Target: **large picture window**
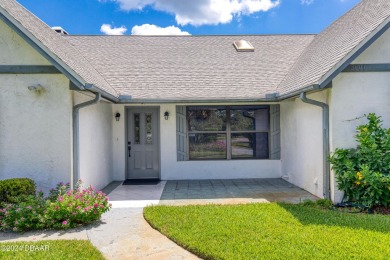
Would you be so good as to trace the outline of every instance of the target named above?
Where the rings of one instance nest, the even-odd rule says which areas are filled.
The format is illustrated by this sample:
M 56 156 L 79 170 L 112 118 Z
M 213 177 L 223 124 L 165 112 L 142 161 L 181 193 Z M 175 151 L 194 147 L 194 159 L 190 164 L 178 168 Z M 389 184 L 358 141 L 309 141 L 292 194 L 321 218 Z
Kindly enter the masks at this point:
M 191 106 L 186 108 L 186 119 L 188 135 L 188 160 L 243 159 L 270 159 L 270 153 L 269 143 L 270 137 L 270 106 Z

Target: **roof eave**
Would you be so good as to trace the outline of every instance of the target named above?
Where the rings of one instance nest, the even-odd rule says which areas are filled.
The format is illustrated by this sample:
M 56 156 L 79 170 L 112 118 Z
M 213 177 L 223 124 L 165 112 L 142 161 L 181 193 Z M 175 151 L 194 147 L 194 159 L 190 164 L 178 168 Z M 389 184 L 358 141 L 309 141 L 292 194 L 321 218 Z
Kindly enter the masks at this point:
M 229 99 L 187 99 L 178 98 L 162 99 L 147 99 L 135 98 L 137 99 L 125 100 L 120 100 L 120 98 L 118 103 L 123 104 L 148 104 L 169 103 L 191 103 L 195 104 L 206 103 L 243 103 L 264 102 L 277 102 L 277 99 L 258 98 L 244 99 L 246 98 L 233 99 L 229 98 Z
M 381 36 L 390 28 L 390 16 L 385 21 L 374 30 L 361 42 L 341 60 L 330 70 L 319 80 L 319 87 L 324 88 L 338 75 L 349 65 L 373 43 Z

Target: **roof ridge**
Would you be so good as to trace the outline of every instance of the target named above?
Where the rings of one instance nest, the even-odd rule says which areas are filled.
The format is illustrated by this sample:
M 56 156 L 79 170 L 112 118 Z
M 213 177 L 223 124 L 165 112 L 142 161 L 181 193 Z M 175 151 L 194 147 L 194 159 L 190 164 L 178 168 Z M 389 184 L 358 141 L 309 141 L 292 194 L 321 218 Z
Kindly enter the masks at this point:
M 189 38 L 194 37 L 192 38 L 201 37 L 243 37 L 247 36 L 252 37 L 258 37 L 287 36 L 315 36 L 318 34 L 305 33 L 301 33 L 303 34 L 230 34 L 232 35 L 227 34 L 223 34 L 197 35 L 114 35 L 92 34 L 73 34 L 63 35 L 63 37 L 95 37 L 149 37 L 158 37 L 175 38 L 173 37 L 182 38 Z

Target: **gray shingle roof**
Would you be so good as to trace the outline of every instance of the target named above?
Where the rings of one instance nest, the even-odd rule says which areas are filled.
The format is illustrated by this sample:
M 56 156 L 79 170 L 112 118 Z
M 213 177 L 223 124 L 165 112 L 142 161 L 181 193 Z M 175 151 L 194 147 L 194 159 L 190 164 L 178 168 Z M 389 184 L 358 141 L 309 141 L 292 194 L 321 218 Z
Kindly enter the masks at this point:
M 314 35 L 277 35 L 273 36 L 69 36 L 65 37 L 79 52 L 83 54 L 92 66 L 117 90 L 120 95 L 130 95 L 135 99 L 240 99 L 263 98 L 266 93 L 274 92 L 281 81 L 304 49 L 313 39 Z M 233 41 L 243 39 L 250 41 L 255 46 L 255 52 L 237 52 L 233 45 Z
M 240 99 L 247 100 L 264 98 L 267 93 L 279 92 L 282 96 L 302 89 L 308 86 L 323 84 L 334 70 L 345 64 L 346 58 L 352 57 L 383 25 L 388 23 L 390 15 L 390 0 L 363 0 L 355 7 L 317 36 L 309 35 L 210 36 L 63 36 L 57 33 L 23 7 L 13 0 L 0 0 L 0 12 L 11 17 L 21 27 L 25 28 L 29 37 L 35 38 L 43 49 L 58 58 L 65 69 L 72 72 L 86 83 L 90 83 L 116 97 L 123 95 L 130 95 L 136 100 L 202 100 Z M 254 45 L 256 52 L 242 53 L 237 52 L 232 44 L 234 40 L 246 39 Z
M 14 0 L 1 0 L 0 3 L 1 9 L 0 10 L 3 14 L 4 11 L 11 16 L 21 25 L 29 31 L 35 38 L 68 66 L 72 70 L 83 79 L 86 83 L 93 84 L 113 95 L 117 97 L 117 93 L 83 56 L 77 49 L 72 47 L 61 35 L 57 33 L 35 16 Z
M 315 37 L 313 41 L 302 54 L 286 77 L 279 85 L 278 92 L 285 94 L 315 84 L 320 84 L 325 80 L 325 76 L 335 67 L 339 66 L 343 59 L 354 52 L 359 45 L 363 42 L 383 23 L 390 17 L 390 0 L 363 0 L 352 9 Z

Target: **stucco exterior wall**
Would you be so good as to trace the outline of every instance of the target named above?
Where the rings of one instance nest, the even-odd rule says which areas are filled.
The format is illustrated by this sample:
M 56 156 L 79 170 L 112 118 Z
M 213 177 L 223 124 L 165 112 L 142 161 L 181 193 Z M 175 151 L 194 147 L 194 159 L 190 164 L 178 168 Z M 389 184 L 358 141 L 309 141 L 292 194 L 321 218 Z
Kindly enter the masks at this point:
M 160 109 L 160 124 L 161 174 L 161 180 L 167 180 L 190 179 L 224 179 L 247 178 L 277 178 L 281 177 L 281 164 L 280 160 L 233 160 L 211 161 L 177 161 L 176 140 L 176 104 L 160 104 L 156 104 Z M 125 105 L 113 105 L 113 115 L 118 111 L 121 115 L 121 120 L 118 122 L 114 122 L 113 130 L 113 136 L 114 174 L 114 179 L 118 180 L 122 180 L 126 178 L 126 159 L 125 114 Z M 170 115 L 168 120 L 164 119 L 164 111 L 168 111 Z M 185 104 L 177 104 L 178 105 L 187 105 Z
M 367 122 L 362 116 L 369 113 L 375 113 L 382 117 L 384 127 L 390 128 L 390 72 L 362 72 L 358 73 L 342 73 L 337 76 L 333 82 L 332 95 L 331 93 L 330 121 L 331 127 L 330 131 L 331 139 L 331 152 L 336 148 L 356 148 L 357 144 L 354 137 L 356 131 L 356 127 Z M 388 30 L 351 64 L 363 64 L 390 63 L 390 31 Z M 335 191 L 332 198 L 336 201 L 340 201 L 342 197 L 342 193 L 337 189 L 337 185 L 334 180 L 334 175 L 332 172 L 331 185 Z
M 323 163 L 322 159 L 323 149 L 322 138 L 323 134 L 322 125 L 322 108 L 302 102 L 299 98 L 281 101 L 281 153 L 282 175 L 290 182 L 302 188 L 319 197 L 323 197 Z M 321 91 L 307 96 L 308 98 L 328 103 L 328 91 Z
M 115 121 L 114 116 L 112 113 L 112 104 L 103 100 L 98 103 L 81 109 L 80 108 L 79 117 L 79 143 L 80 179 L 83 181 L 84 185 L 91 185 L 98 189 L 102 189 L 113 180 L 113 165 L 112 142 L 112 129 L 113 121 Z M 90 93 L 74 92 L 74 102 L 77 104 L 93 99 L 95 97 Z
M 0 101 L 0 179 L 27 177 L 37 182 L 38 187 L 46 191 L 60 181 L 65 182 L 70 181 L 71 173 L 71 115 L 72 99 L 68 88 L 69 82 L 64 76 L 54 75 L 0 75 L 0 86 L 1 90 Z M 41 84 L 46 91 L 39 95 L 31 91 L 27 87 L 35 84 Z
M 11 29 L 2 21 L 0 19 L 0 65 L 50 65 L 48 61 L 40 54 L 28 44 L 17 34 Z
M 60 181 L 66 182 L 70 181 L 71 173 L 71 115 L 72 99 L 69 89 L 69 81 L 62 75 L 3 75 L 0 78 L 0 179 L 27 177 L 33 179 L 37 184 L 38 188 L 46 191 Z M 47 61 L 6 25 L 0 20 L 0 65 L 49 65 Z M 45 91 L 39 94 L 29 90 L 27 86 L 31 86 L 41 84 Z

